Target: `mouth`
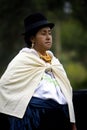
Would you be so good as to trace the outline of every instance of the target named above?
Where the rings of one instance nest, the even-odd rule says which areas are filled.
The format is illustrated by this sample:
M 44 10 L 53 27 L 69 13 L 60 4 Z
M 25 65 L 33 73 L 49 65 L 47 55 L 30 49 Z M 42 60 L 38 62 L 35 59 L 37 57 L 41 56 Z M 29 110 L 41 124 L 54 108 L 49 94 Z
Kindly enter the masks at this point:
M 51 42 L 46 42 L 46 44 L 51 44 Z

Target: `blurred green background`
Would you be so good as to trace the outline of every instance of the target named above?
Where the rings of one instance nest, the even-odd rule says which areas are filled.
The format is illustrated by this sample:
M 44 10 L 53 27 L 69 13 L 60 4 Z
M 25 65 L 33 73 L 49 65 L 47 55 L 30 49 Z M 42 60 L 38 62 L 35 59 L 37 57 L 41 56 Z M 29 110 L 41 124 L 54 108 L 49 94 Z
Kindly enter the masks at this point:
M 0 76 L 3 74 L 8 64 L 11 60 L 19 51 L 25 45 L 24 42 L 23 37 L 20 33 L 24 32 L 24 18 L 28 15 L 34 12 L 40 12 L 47 16 L 49 20 L 55 23 L 55 26 L 53 32 L 53 45 L 52 50 L 56 56 L 57 57 L 59 58 L 65 69 L 70 80 L 72 86 L 74 90 L 81 89 L 86 89 L 87 87 L 87 4 L 86 0 L 35 0 L 16 0 L 18 1 L 12 0 L 0 0 Z

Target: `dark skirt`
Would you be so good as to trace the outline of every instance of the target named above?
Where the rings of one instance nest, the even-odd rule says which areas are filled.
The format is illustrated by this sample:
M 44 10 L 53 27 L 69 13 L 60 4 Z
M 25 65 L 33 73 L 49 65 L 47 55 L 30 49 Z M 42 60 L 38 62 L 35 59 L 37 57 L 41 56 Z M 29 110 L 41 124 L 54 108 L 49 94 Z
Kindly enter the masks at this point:
M 9 126 L 9 130 L 70 130 L 71 128 L 70 129 L 70 124 L 68 108 L 67 104 L 65 105 L 61 105 L 51 99 L 45 100 L 44 100 L 34 97 L 33 96 L 30 102 L 27 107 L 26 111 L 23 118 L 22 119 L 15 117 L 11 116 L 7 116 L 8 118 Z

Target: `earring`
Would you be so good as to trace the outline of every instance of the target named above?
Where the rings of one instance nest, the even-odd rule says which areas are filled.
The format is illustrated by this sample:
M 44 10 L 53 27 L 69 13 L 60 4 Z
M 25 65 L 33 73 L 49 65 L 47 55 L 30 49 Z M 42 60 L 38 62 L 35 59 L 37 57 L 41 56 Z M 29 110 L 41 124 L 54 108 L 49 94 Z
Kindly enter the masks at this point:
M 32 42 L 32 49 L 34 46 L 34 42 Z

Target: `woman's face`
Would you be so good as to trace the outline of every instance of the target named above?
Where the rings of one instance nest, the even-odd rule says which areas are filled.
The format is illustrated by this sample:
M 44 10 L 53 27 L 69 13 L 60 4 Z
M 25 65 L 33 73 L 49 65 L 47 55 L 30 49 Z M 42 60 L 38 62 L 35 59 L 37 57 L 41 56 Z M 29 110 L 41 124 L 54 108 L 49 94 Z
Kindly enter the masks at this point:
M 34 44 L 33 48 L 37 51 L 43 54 L 45 54 L 46 50 L 49 50 L 51 48 L 52 44 L 52 35 L 50 27 L 45 27 L 41 29 L 36 33 L 36 35 L 31 38 L 32 43 L 34 43 Z

